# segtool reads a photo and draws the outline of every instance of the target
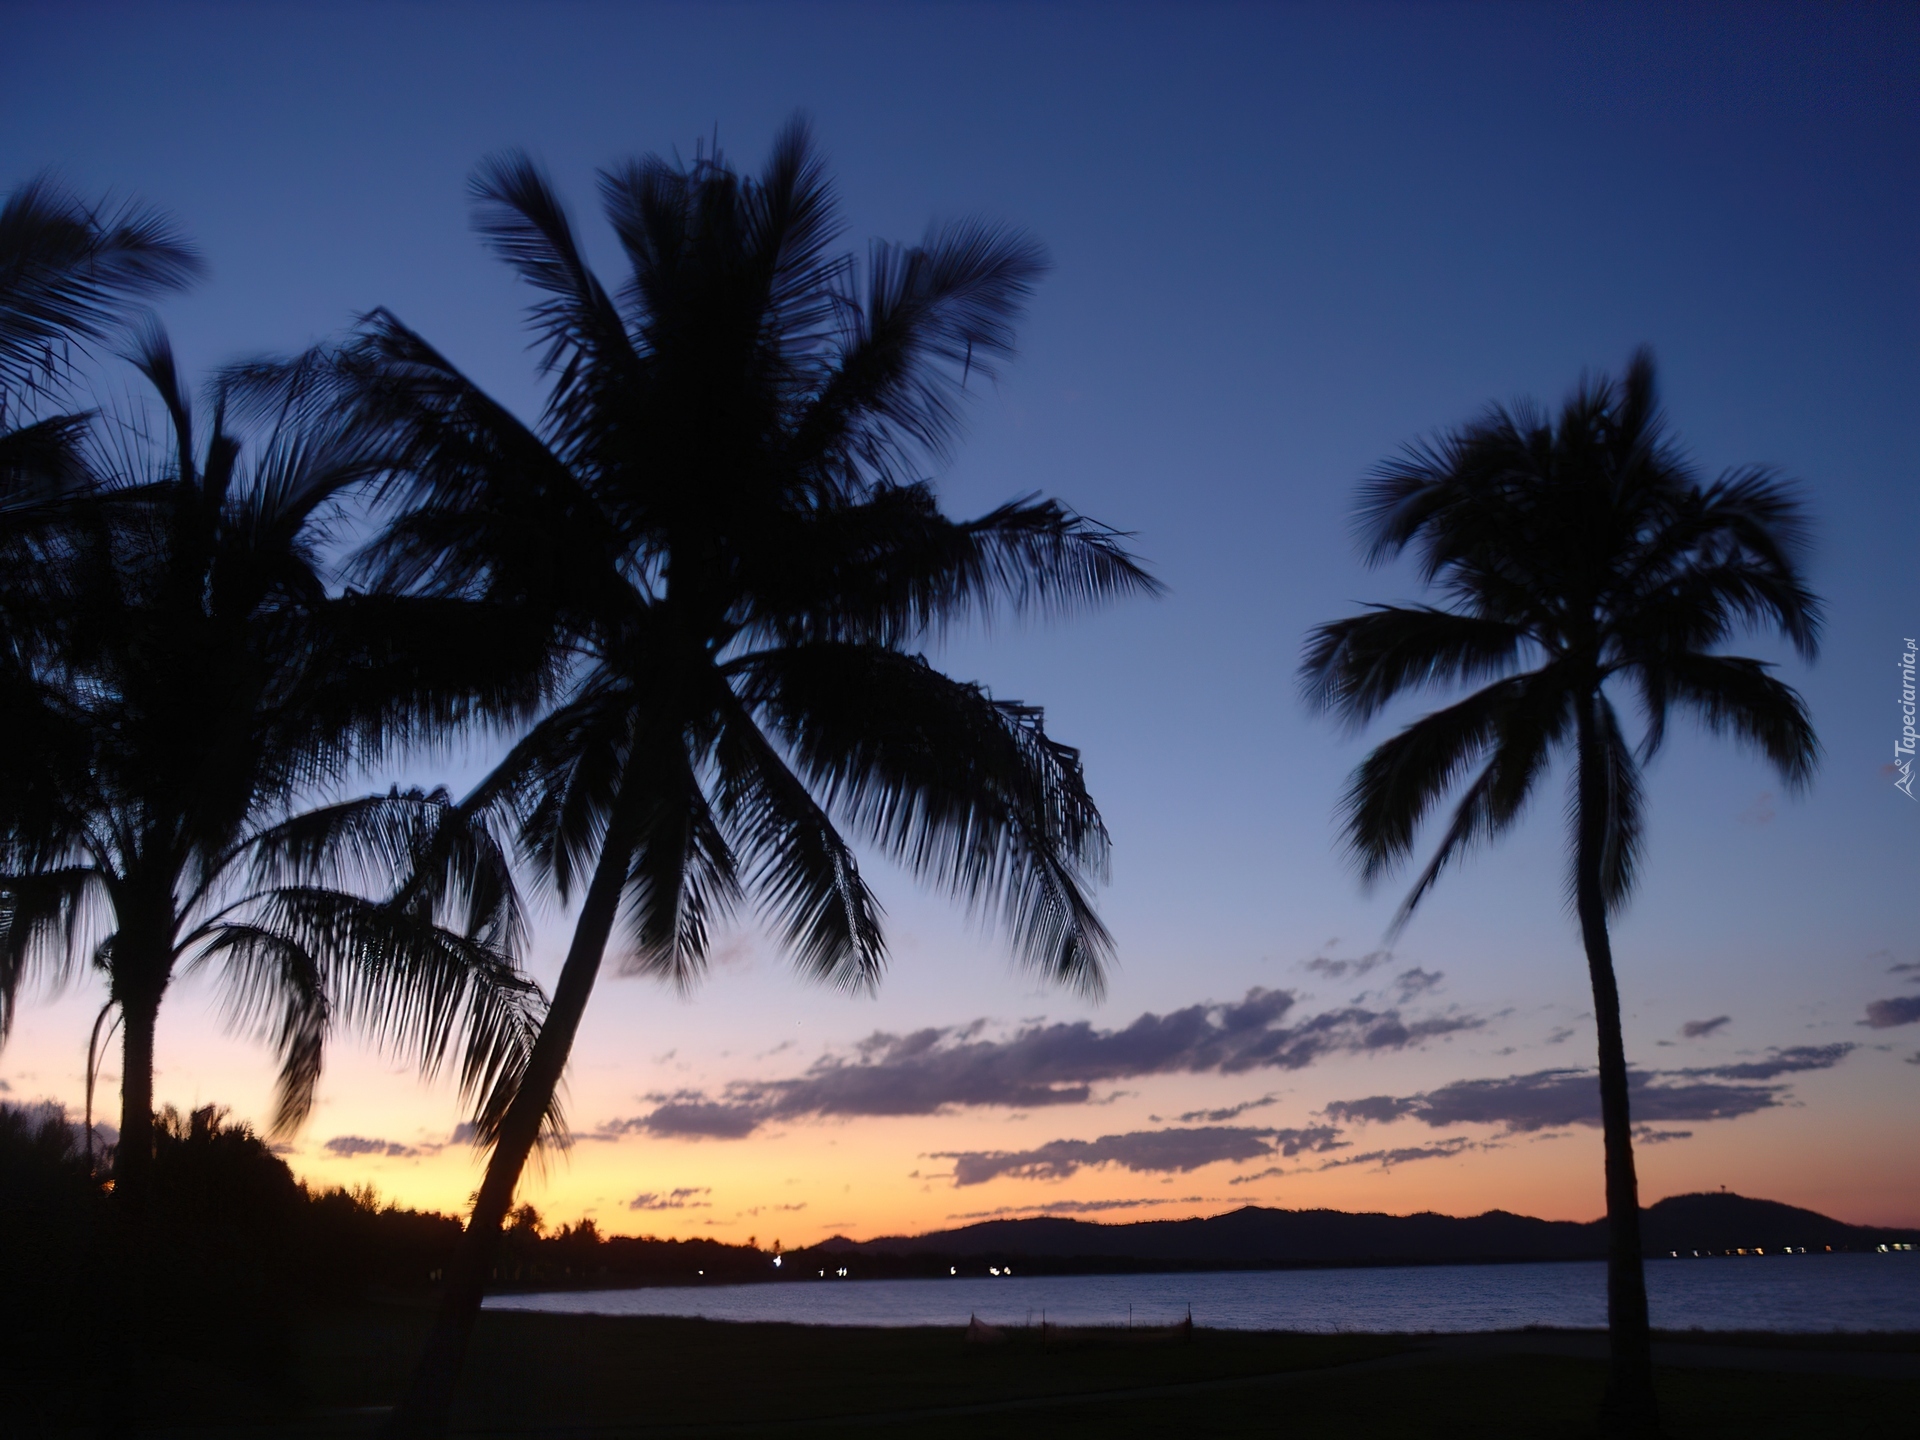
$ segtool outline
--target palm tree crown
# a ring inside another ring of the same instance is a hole
[[[553,387],[541,433],[522,427],[391,315],[374,315],[339,362],[410,483],[410,508],[372,557],[381,582],[512,603],[571,657],[569,693],[496,772],[487,794],[513,801],[529,847],[565,894],[589,868],[622,793],[630,794],[633,866],[625,882],[636,962],[685,980],[701,966],[711,924],[752,893],[807,968],[850,983],[870,983],[884,955],[878,908],[835,821],[970,898],[996,901],[1029,958],[1052,976],[1095,987],[1108,940],[1082,889],[1104,863],[1106,836],[1084,788],[1075,752],[1046,737],[1038,711],[944,677],[911,649],[932,630],[996,603],[1055,609],[1153,585],[1108,531],[1048,501],[1019,501],[969,523],[942,516],[914,457],[940,455],[955,433],[959,392],[1009,352],[1012,320],[1042,261],[1032,243],[985,225],[948,226],[917,247],[875,246],[862,289],[851,261],[829,252],[834,207],[803,128],[789,129],[760,180],[743,180],[716,159],[680,169],[652,160],[604,176],[602,194],[633,271],[616,298],[585,267],[557,198],[525,159],[495,161],[476,182],[481,231],[543,294],[533,313]]]
[[[1590,725],[1605,780],[1599,880],[1610,912],[1629,895],[1642,839],[1640,768],[1660,747],[1675,706],[1758,749],[1794,788],[1809,780],[1819,749],[1801,698],[1761,661],[1714,652],[1741,628],[1771,624],[1808,661],[1816,654],[1821,610],[1799,572],[1806,528],[1793,494],[1764,469],[1738,469],[1704,485],[1663,432],[1650,355],[1640,352],[1620,385],[1586,384],[1565,404],[1556,424],[1528,407],[1494,409],[1485,419],[1380,468],[1364,491],[1358,521],[1368,560],[1380,564],[1412,549],[1422,579],[1445,596],[1445,606],[1382,606],[1314,630],[1301,671],[1310,701],[1361,727],[1406,691],[1490,679],[1494,682],[1411,725],[1372,752],[1354,776],[1345,801],[1346,837],[1370,881],[1410,854],[1420,822],[1452,789],[1467,781],[1436,851],[1404,903],[1404,920],[1450,860],[1515,823],[1554,753],[1569,748]],[[1638,745],[1632,743],[1605,688],[1615,680],[1632,688],[1644,723]]]

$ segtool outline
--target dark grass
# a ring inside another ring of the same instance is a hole
[[[1190,1343],[1111,1331],[1047,1337],[1015,1330],[1002,1345],[968,1344],[955,1329],[869,1329],[488,1311],[480,1322],[462,1383],[456,1432],[465,1435],[592,1437],[707,1434],[904,1437],[1045,1436],[1049,1439],[1268,1435],[1349,1439],[1590,1437],[1605,1370],[1600,1361],[1554,1355],[1436,1355],[1432,1337],[1196,1331]],[[1808,1437],[1909,1437],[1920,1412],[1920,1386],[1909,1380],[1746,1370],[1665,1368],[1659,1380],[1672,1440],[1804,1440]],[[300,1366],[308,1409],[291,1434],[366,1436],[401,1388],[426,1321],[424,1310],[391,1305],[317,1315],[303,1330]],[[1914,1337],[1766,1337],[1773,1345],[1805,1351],[1913,1352]],[[1727,1346],[1748,1336],[1671,1336]]]

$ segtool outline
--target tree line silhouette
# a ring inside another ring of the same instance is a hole
[[[952,453],[967,391],[996,374],[1045,257],[1028,237],[981,221],[934,227],[920,243],[845,253],[824,163],[798,120],[751,177],[703,150],[688,164],[647,158],[602,173],[599,194],[627,273],[611,288],[588,268],[561,199],[533,162],[513,153],[482,165],[470,188],[479,235],[528,284],[545,403],[534,424],[494,400],[392,311],[372,310],[339,342],[218,372],[198,408],[144,302],[197,276],[196,253],[155,212],[90,210],[42,179],[16,189],[0,213],[0,703],[8,742],[0,794],[0,1034],[27,978],[96,970],[121,1041],[121,1108],[110,1204],[124,1257],[154,1253],[168,1147],[230,1144],[231,1127],[154,1117],[152,1044],[163,999],[185,968],[216,974],[230,1020],[262,1038],[281,1066],[270,1134],[290,1134],[309,1111],[334,1029],[349,1026],[430,1073],[453,1064],[488,1170],[441,1274],[438,1319],[389,1435],[443,1434],[468,1335],[509,1235],[519,1177],[538,1146],[565,1138],[557,1091],[602,962],[693,985],[717,924],[750,910],[809,976],[854,990],[876,985],[888,953],[880,909],[857,860],[863,844],[997,922],[1019,958],[1047,979],[1096,994],[1113,944],[1091,901],[1109,846],[1076,751],[1047,732],[1042,711],[941,672],[923,653],[930,639],[1001,612],[1055,617],[1160,588],[1116,531],[1041,496],[953,519],[925,475]],[[1412,554],[1441,604],[1381,607],[1313,631],[1301,673],[1310,700],[1358,728],[1410,689],[1490,682],[1382,743],[1353,776],[1344,827],[1367,880],[1403,861],[1435,804],[1462,795],[1397,924],[1463,850],[1513,825],[1557,753],[1571,759],[1569,894],[1587,953],[1600,1032],[1614,1356],[1605,1420],[1617,1434],[1656,1430],[1624,1057],[1606,920],[1630,892],[1641,841],[1640,774],[1676,706],[1749,743],[1799,785],[1818,752],[1803,705],[1760,662],[1715,653],[1737,631],[1766,624],[1812,658],[1820,614],[1799,570],[1805,527],[1791,491],[1760,470],[1703,482],[1664,432],[1646,354],[1618,382],[1584,382],[1558,414],[1503,408],[1381,467],[1362,494],[1359,525],[1370,561]],[[464,732],[497,736],[505,756],[469,795],[419,788],[340,799],[367,771]],[[550,998],[521,972],[526,880],[572,906],[575,930]],[[146,413],[96,415],[69,403],[86,356],[116,345],[153,393]],[[109,1274],[124,1355],[160,1304],[154,1275],[130,1260]],[[1607,692],[1632,686],[1645,722],[1633,741]]]

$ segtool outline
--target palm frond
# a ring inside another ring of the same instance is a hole
[[[1527,639],[1523,630],[1508,621],[1455,613],[1433,607],[1370,606],[1367,614],[1320,626],[1310,633],[1300,671],[1301,686],[1310,705],[1334,712],[1358,729],[1400,694],[1412,689],[1477,680],[1501,674],[1516,665]]]
[[[862,877],[852,848],[729,690],[721,702],[721,733],[714,752],[719,778],[718,817],[747,866],[746,888],[758,896],[786,945],[806,972],[851,989],[872,989],[886,960],[880,906]]]
[[[616,307],[583,259],[563,205],[545,175],[524,152],[508,152],[485,161],[470,182],[475,227],[485,242],[543,296],[531,308],[531,322],[542,343],[540,368],[553,379],[549,414],[563,425],[576,412],[578,386],[593,383],[594,370],[630,370],[637,363]]]
[[[96,343],[116,332],[137,301],[184,287],[205,269],[198,255],[161,213],[129,203],[114,211],[87,207],[43,175],[14,188],[0,207],[0,389],[14,399],[65,379],[65,346]]]
[[[250,895],[231,917],[213,921],[196,940],[195,962],[220,964],[232,1023],[264,1034],[283,1055],[282,1129],[300,1122],[318,1076],[319,1041],[335,1019],[361,1031],[385,1051],[404,1056],[430,1078],[457,1051],[460,1095],[468,1104],[479,1107],[524,1060],[545,1005],[537,989],[497,946],[437,924],[418,907],[309,886],[279,886]]]
[[[637,836],[627,870],[622,914],[629,936],[628,970],[658,976],[685,990],[705,969],[713,927],[731,915],[744,894],[736,855],[687,755],[662,737],[642,735],[634,747],[621,784],[634,790]]]
[[[1750,745],[1774,766],[1789,789],[1800,790],[1810,782],[1821,752],[1806,705],[1797,691],[1771,675],[1767,663],[1743,657],[1678,653],[1643,667],[1660,700],[1662,716],[1667,705],[1678,704],[1695,711],[1710,732],[1731,736]],[[1647,730],[1650,745],[1664,730],[1664,722]]]
[[[1053,501],[1029,496],[970,521],[955,521],[941,514],[929,486],[882,486],[859,502],[804,512],[792,518],[790,530],[768,546],[750,576],[759,630],[789,640],[825,639],[898,645],[941,633],[966,621],[987,621],[1000,609],[1055,618],[1120,596],[1161,594],[1162,587],[1125,547],[1130,536],[1083,517]]]
[[[1487,737],[1480,752],[1486,756],[1485,766],[1464,791],[1440,843],[1398,909],[1389,929],[1390,936],[1403,930],[1444,869],[1476,845],[1494,840],[1519,820],[1556,747],[1564,741],[1571,722],[1569,693],[1560,676],[1550,670],[1518,677],[1506,683],[1492,712]],[[1381,866],[1367,872],[1370,878],[1397,856],[1386,855]],[[1355,843],[1365,866],[1373,854]],[[1413,828],[1407,826],[1408,845],[1397,854],[1410,853]],[[1433,792],[1426,803],[1434,803],[1445,789]],[[1358,825],[1349,823],[1350,838],[1356,834]],[[1350,818],[1362,812],[1349,808]]]
[[[45,972],[56,985],[62,982],[72,971],[89,902],[99,897],[100,875],[91,867],[65,866],[0,876],[0,1045],[8,1038],[16,1016],[19,987],[37,972]]]
[[[974,376],[991,383],[1001,362],[1013,354],[1014,326],[1048,261],[1039,243],[1011,228],[970,220],[933,228],[918,247],[877,243],[870,249],[863,304],[849,315],[832,371],[797,429],[791,452],[799,465],[818,468],[824,477],[852,466],[889,479],[908,479],[917,454],[944,458],[959,428],[959,397]]]
[[[1635,881],[1643,840],[1643,797],[1638,765],[1632,745],[1624,735],[1614,708],[1603,694],[1594,700],[1594,720],[1602,774],[1604,802],[1600,818],[1592,824],[1600,837],[1599,874],[1601,895],[1609,915],[1623,907]],[[1568,822],[1574,829],[1576,866],[1583,804],[1576,777],[1570,792]],[[1569,902],[1577,909],[1577,873],[1570,873]]]
[[[773,652],[743,662],[741,691],[831,810],[916,875],[940,885],[971,906],[997,913],[1022,959],[1049,977],[1097,994],[1112,943],[1085,893],[1086,882],[1105,876],[1109,838],[1085,785],[1078,753],[1047,736],[1039,709],[994,699],[982,689],[949,679],[921,659],[876,646],[815,644]]]

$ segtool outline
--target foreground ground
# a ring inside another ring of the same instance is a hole
[[[1056,1440],[1263,1435],[1371,1440],[1375,1437],[1578,1437],[1588,1435],[1604,1372],[1602,1336],[1563,1332],[1441,1337],[1313,1336],[1199,1330],[1188,1340],[1111,1332],[1011,1333],[999,1344],[970,1343],[956,1330],[823,1328],[494,1312],[483,1315],[463,1381],[456,1434],[478,1437],[831,1436],[942,1438],[1034,1434]],[[1844,1337],[1669,1337],[1660,1347],[1662,1401],[1673,1440],[1911,1436],[1920,1404],[1920,1336]],[[425,1325],[424,1310],[395,1306],[316,1316],[304,1331],[300,1367],[308,1408],[293,1424],[193,1433],[370,1436],[400,1387]]]

